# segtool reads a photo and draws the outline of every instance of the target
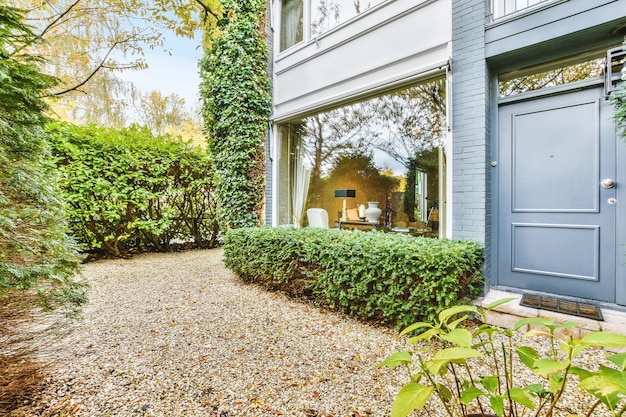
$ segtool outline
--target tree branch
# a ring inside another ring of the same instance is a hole
[[[204,19],[206,22],[206,18],[209,14],[212,16],[217,20],[219,18],[218,14],[214,11],[207,5],[201,0],[195,0],[198,5],[204,10]]]
[[[53,93],[52,96],[60,96],[69,92],[78,90],[79,88],[83,86],[101,69],[105,67],[105,63],[111,53],[118,45],[122,43],[122,41],[115,41],[109,49],[100,63],[85,79],[78,84],[66,89],[59,92]]]
[[[81,0],[77,0],[72,4],[63,12],[55,19],[46,26],[40,34],[39,37],[43,38],[45,34],[61,20],[68,14],[79,4]]]

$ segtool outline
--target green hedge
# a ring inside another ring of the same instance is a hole
[[[482,272],[483,248],[475,242],[431,239],[380,233],[350,232],[330,229],[260,228],[242,228],[228,231],[224,238],[225,264],[247,282],[253,282],[297,296],[310,296],[322,304],[359,318],[385,324],[408,325],[418,320],[433,318],[436,312],[444,308],[471,300],[477,296],[483,287],[484,278]]]
[[[170,251],[172,240],[193,241],[201,247],[215,247],[219,224],[216,220],[212,169],[205,150],[180,141],[173,141],[163,137],[156,137],[146,128],[132,127],[121,131],[93,126],[77,126],[61,123],[48,126],[65,199],[68,203],[72,230],[88,251],[103,250],[116,256],[125,256],[132,247],[146,246],[158,251]]]

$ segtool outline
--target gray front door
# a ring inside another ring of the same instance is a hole
[[[499,105],[499,132],[496,182],[497,198],[497,286],[527,290],[534,290],[626,305],[626,292],[623,267],[624,237],[623,210],[619,205],[626,206],[626,197],[619,198],[626,183],[623,172],[624,144],[616,139],[611,107],[604,97],[602,88],[595,87]]]

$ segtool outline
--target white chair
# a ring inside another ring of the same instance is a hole
[[[322,208],[311,208],[307,210],[307,216],[310,227],[319,228],[329,228],[329,221],[328,214],[326,210]]]

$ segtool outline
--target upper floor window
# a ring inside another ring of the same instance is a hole
[[[280,50],[284,50],[302,41],[303,39],[303,0],[282,0],[281,17],[281,27]]]
[[[280,50],[282,51],[301,42],[318,36],[347,21],[365,11],[385,1],[386,0],[281,0],[281,23]]]
[[[541,3],[547,2],[552,0],[493,0],[493,15],[494,19],[500,18]]]

